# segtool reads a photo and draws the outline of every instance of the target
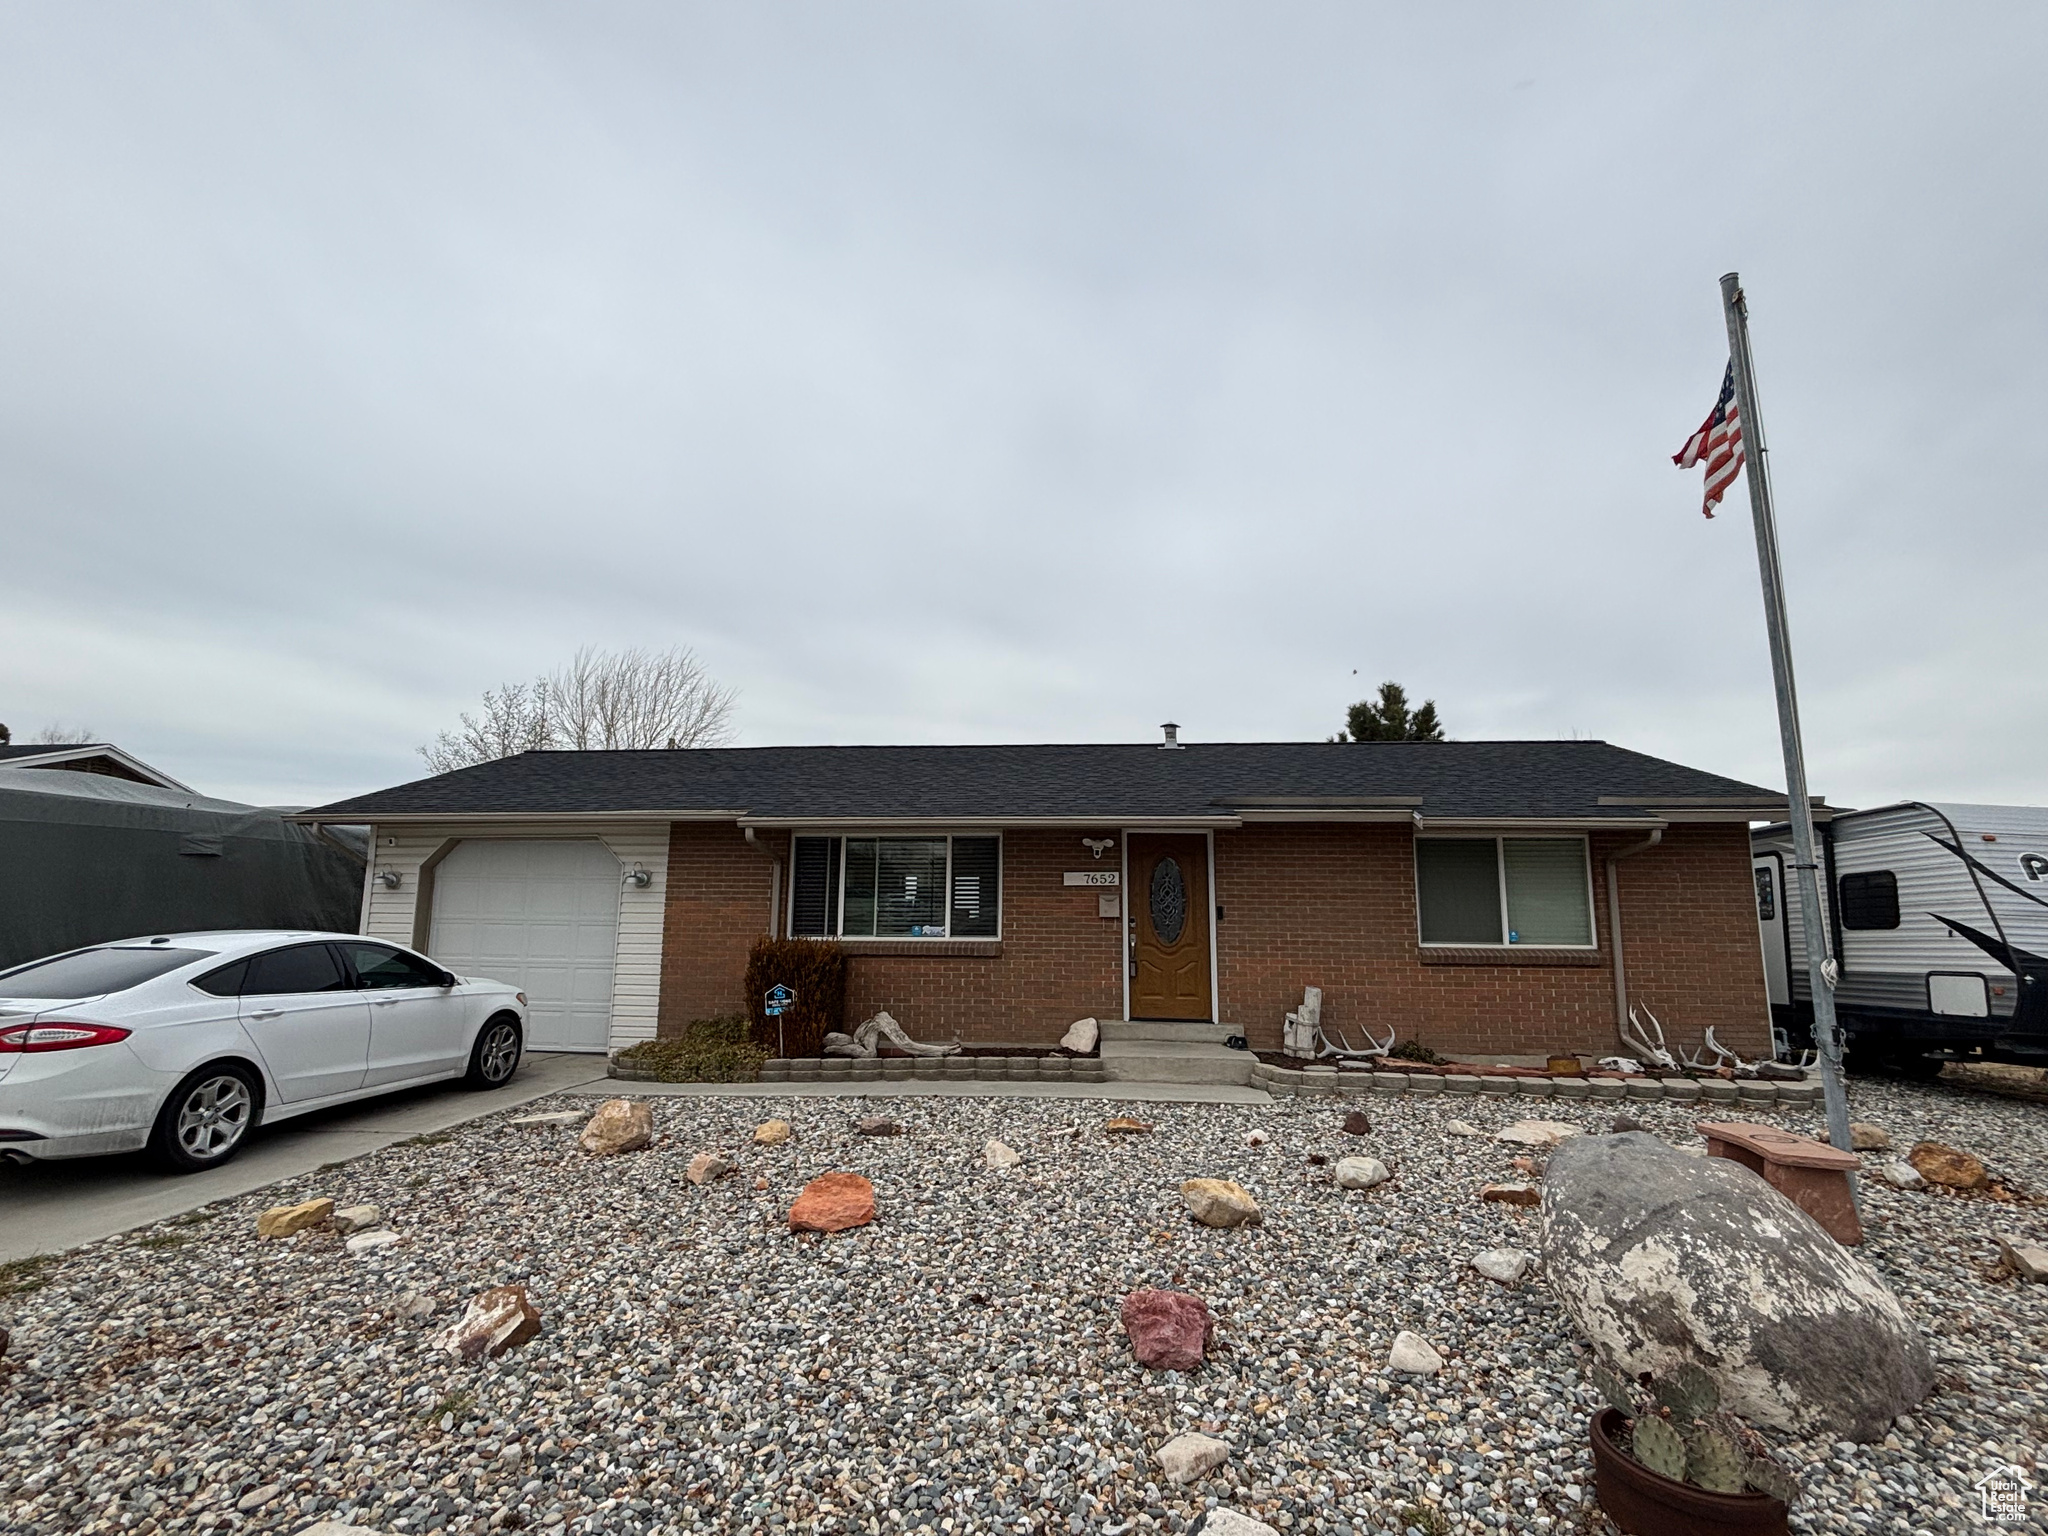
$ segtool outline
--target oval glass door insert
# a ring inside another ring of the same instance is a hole
[[[1161,943],[1169,945],[1176,943],[1182,934],[1187,913],[1187,893],[1185,881],[1177,861],[1170,857],[1160,859],[1155,866],[1149,885],[1149,905],[1151,924],[1156,937]]]

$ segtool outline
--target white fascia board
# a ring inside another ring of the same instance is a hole
[[[763,830],[894,831],[990,830],[1064,830],[1127,829],[1143,831],[1234,829],[1242,822],[1235,816],[1212,817],[1134,818],[1118,816],[1094,817],[1025,817],[1015,816],[891,818],[831,817],[740,817],[739,826]]]
[[[28,756],[8,758],[0,766],[53,768],[71,762],[103,757],[113,760],[156,786],[195,794],[199,792],[117,747],[109,744],[91,744]]]
[[[470,827],[500,825],[520,826],[551,822],[605,824],[666,821],[717,822],[738,822],[746,813],[740,810],[620,810],[588,812],[504,812],[338,813],[304,812],[284,816],[285,821],[306,824],[401,826],[418,825]]]
[[[1515,818],[1511,817],[1427,818],[1417,815],[1412,819],[1417,832],[1452,831],[1544,831],[1587,832],[1616,830],[1621,831],[1659,829],[1669,824],[1662,818]]]

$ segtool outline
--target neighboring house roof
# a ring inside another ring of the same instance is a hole
[[[1783,794],[1595,741],[1463,741],[1436,743],[1192,743],[1173,749],[1148,744],[885,747],[780,747],[522,754],[309,810],[300,820],[368,822],[641,815],[670,819],[736,820],[746,825],[1029,822],[1236,825],[1246,821],[1411,820],[1433,823],[1539,821],[1621,826],[1676,820],[1748,821],[1785,813]]]
[[[75,744],[0,744],[0,768],[54,768],[97,773],[138,783],[190,792],[189,787],[113,745],[105,743],[79,743]]]

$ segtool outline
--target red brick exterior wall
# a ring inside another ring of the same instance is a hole
[[[1452,1054],[1611,1053],[1617,1049],[1603,856],[1640,836],[1599,834],[1593,840],[1597,954],[1560,963],[1503,963],[1490,951],[1425,952],[1417,941],[1411,830],[1402,824],[1255,826],[1215,835],[1220,1019],[1241,1026],[1255,1048],[1278,1049],[1282,1015],[1298,1004],[1304,984],[1324,988],[1324,1021],[1361,1044],[1365,1024]],[[999,945],[949,944],[972,953],[935,953],[898,945],[893,952],[853,952],[848,1012],[854,1021],[886,1008],[917,1038],[1048,1044],[1079,1016],[1122,1016],[1122,923],[1097,916],[1096,890],[1062,886],[1065,869],[1117,866],[1119,849],[1095,865],[1074,832],[1011,831],[1004,836],[1003,937]],[[1739,826],[1670,827],[1661,845],[1619,864],[1630,996],[1658,1014],[1674,1044],[1693,1045],[1709,1024],[1723,1043],[1750,1056],[1768,1046],[1767,1012],[1746,828]],[[768,926],[770,860],[731,826],[677,823],[671,837],[660,1018],[664,1035],[695,1018],[738,1011],[747,948]],[[781,860],[787,882],[787,836],[759,841]]]
[[[1299,1003],[1304,984],[1324,989],[1323,1022],[1361,1046],[1366,1025],[1453,1055],[1618,1051],[1603,858],[1641,835],[1595,835],[1592,842],[1597,956],[1546,955],[1560,963],[1504,963],[1499,951],[1425,951],[1417,938],[1411,830],[1403,825],[1257,826],[1216,835],[1220,993],[1224,1019],[1242,1024],[1255,1048],[1278,1049],[1282,1016]],[[1619,863],[1624,949],[1631,998],[1655,1012],[1673,1044],[1695,1045],[1709,1024],[1722,1042],[1748,1056],[1768,1045],[1767,1009],[1745,826],[1668,828],[1661,845]]]

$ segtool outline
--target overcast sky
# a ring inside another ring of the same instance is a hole
[[[1346,4],[15,4],[0,25],[0,706],[20,740],[52,721],[79,722],[214,795],[304,804],[421,777],[417,748],[489,686],[552,666],[580,645],[689,645],[738,695],[743,744],[1149,740],[1171,718],[1189,739],[1323,739],[1382,677],[1436,700],[1453,737],[1596,737],[1765,784],[1783,784],[1746,491],[1703,521],[1698,476],[1669,461],[1712,403],[1727,352],[1716,280],[1740,268],[1750,294],[1815,789],[1846,805],[1910,796],[2048,803],[2048,549],[2041,512],[2048,471],[2048,7],[2012,6],[1385,6]]]

